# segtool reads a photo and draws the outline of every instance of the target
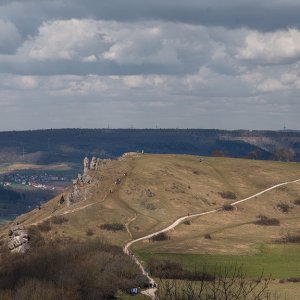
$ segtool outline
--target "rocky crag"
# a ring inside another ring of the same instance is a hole
[[[27,230],[25,230],[24,226],[20,225],[16,225],[12,227],[11,227],[9,231],[9,234],[8,247],[12,253],[24,253],[30,248],[29,243],[30,238],[29,238]]]
[[[94,180],[94,172],[100,170],[106,166],[111,161],[108,159],[101,159],[96,157],[92,157],[91,162],[88,157],[85,157],[84,161],[83,162],[84,172],[82,176],[82,174],[78,174],[77,178],[73,180],[73,185],[71,191],[65,196],[66,200],[67,206],[69,206],[75,203],[86,200],[86,198],[87,190],[88,186],[92,184]]]

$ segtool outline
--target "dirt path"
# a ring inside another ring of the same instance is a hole
[[[167,227],[161,230],[145,236],[131,241],[126,244],[123,249],[124,253],[130,256],[136,263],[139,266],[143,273],[149,280],[152,285],[156,282],[149,275],[145,270],[145,269],[140,262],[136,257],[129,249],[131,245],[140,241],[148,239],[156,235],[170,230],[174,228],[184,221],[184,220],[205,215],[214,213],[222,210],[222,208],[218,208],[210,211],[189,215],[178,218],[177,220]],[[232,207],[240,203],[247,201],[265,193],[281,186],[285,186],[286,185],[300,182],[300,178],[296,180],[277,184],[260,192],[246,198],[231,203]],[[142,294],[146,295],[151,299],[156,299],[155,294],[158,288],[150,288],[143,291],[142,290]]]
[[[130,231],[129,227],[132,222],[136,220],[137,216],[136,212],[135,214],[136,215],[132,218],[125,224],[126,230],[130,236],[132,240],[133,237],[131,232]]]

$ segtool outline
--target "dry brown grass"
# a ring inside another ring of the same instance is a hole
[[[134,238],[162,229],[179,217],[183,215],[206,211],[221,207],[234,200],[225,199],[218,193],[222,191],[230,191],[235,194],[238,199],[251,195],[277,183],[298,178],[300,173],[300,166],[295,163],[286,163],[225,158],[207,158],[200,163],[198,157],[185,155],[142,155],[133,156],[121,161],[114,161],[103,171],[94,174],[99,181],[86,188],[87,200],[66,208],[66,203],[60,204],[61,195],[43,205],[41,210],[35,210],[17,219],[18,222],[26,225],[40,223],[54,216],[64,215],[69,221],[62,224],[55,225],[50,234],[64,237],[71,236],[86,240],[86,231],[89,227],[98,235],[103,235],[116,244],[121,245],[131,238],[127,231],[111,233],[104,231],[100,232],[98,226],[105,223],[120,223],[125,224],[136,215],[136,219],[130,223],[129,228]],[[299,184],[283,187],[237,206],[237,209],[229,213],[219,212],[208,217],[194,219],[190,226],[181,226],[171,233],[172,240],[161,243],[164,251],[174,251],[207,252],[212,251],[227,252],[253,252],[254,235],[257,239],[258,226],[252,224],[258,214],[262,213],[277,218],[296,217],[300,210],[300,206],[292,204],[294,200],[299,198],[300,193]],[[288,216],[275,207],[281,201],[288,203],[291,208]],[[261,232],[262,236],[259,240],[269,240],[276,237],[280,234],[276,231],[267,233]],[[213,233],[214,239],[210,241],[203,239],[204,233]],[[120,186],[114,184],[116,178],[122,178]],[[291,225],[286,221],[281,225],[285,228]],[[151,198],[144,192],[151,190]],[[150,209],[145,203],[150,203],[154,210]],[[245,239],[241,237],[245,231]],[[250,239],[246,238],[249,234]]]

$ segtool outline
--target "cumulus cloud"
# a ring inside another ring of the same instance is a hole
[[[143,21],[136,23],[130,23],[85,19],[81,20],[72,19],[70,20],[50,21],[42,23],[36,34],[28,37],[17,51],[16,55],[0,57],[0,72],[23,72],[29,75],[53,74],[66,74],[70,72],[78,74],[85,74],[92,73],[104,75],[127,75],[152,73],[167,74],[174,74],[194,72],[202,65],[211,63],[217,65],[229,57],[226,53],[226,43],[211,36],[209,30],[203,26],[176,24],[168,22],[148,21]],[[211,33],[216,35],[217,28]]]
[[[238,0],[187,1],[131,0],[102,1],[56,0],[0,1],[0,127],[9,129],[47,127],[104,127],[109,123],[114,127],[126,127],[133,123],[137,127],[151,127],[157,125],[165,127],[278,128],[288,118],[296,128],[300,109],[298,97],[300,86],[300,21],[298,15],[300,4],[295,0],[273,0],[266,2],[256,0],[245,3]]]
[[[286,30],[282,30],[274,32],[267,33],[253,32],[248,33],[245,39],[245,46],[239,50],[239,56],[244,59],[255,60],[260,62],[271,63],[283,63],[286,61],[297,61],[300,57],[300,30],[294,29],[290,29]]]
[[[102,52],[105,48],[106,44],[105,37],[102,33],[96,21],[90,20],[80,20],[72,19],[65,21],[61,21],[45,22],[39,27],[37,35],[28,39],[19,50],[20,55],[28,55],[28,58],[40,60],[58,60],[62,59],[67,60],[76,59],[80,58],[84,60],[91,61],[91,59],[95,60],[96,56],[95,55],[96,52]]]

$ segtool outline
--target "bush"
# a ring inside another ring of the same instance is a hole
[[[147,281],[139,268],[128,256],[124,254],[121,247],[109,245],[104,239],[95,239],[83,242],[74,241],[58,242],[51,245],[45,245],[37,250],[33,249],[25,255],[18,255],[8,254],[5,260],[1,260],[0,277],[0,299],[4,290],[6,294],[12,293],[11,299],[25,300],[52,299],[74,300],[87,299],[93,300],[100,299],[112,299],[118,290],[126,291],[133,286],[143,286]]]
[[[170,239],[169,235],[165,232],[160,232],[162,233],[159,233],[155,235],[150,238],[150,241],[154,242],[155,241],[163,241],[168,240]]]
[[[40,247],[45,245],[45,241],[38,227],[39,226],[32,226],[28,228],[28,234],[30,241],[30,247],[36,249]]]
[[[300,198],[299,198],[295,200],[294,203],[295,205],[299,205],[300,207]]]
[[[221,208],[225,211],[233,211],[234,210],[234,206],[233,206],[230,204],[226,204]]]
[[[278,242],[283,243],[300,243],[300,236],[299,232],[298,234],[293,234],[287,233],[286,236],[285,236],[278,241]]]
[[[204,271],[206,270],[200,271],[196,270],[192,272],[183,268],[181,264],[179,263],[168,260],[160,260],[152,258],[148,261],[147,266],[152,276],[160,278],[169,279],[187,279],[193,281],[201,280],[210,281],[214,279],[214,276],[209,274]]]
[[[191,225],[192,223],[192,221],[190,220],[186,220],[182,223],[185,225]]]
[[[66,217],[62,216],[53,216],[51,219],[51,223],[58,225],[60,225],[69,221],[68,220]]]
[[[278,219],[274,218],[268,218],[267,216],[263,215],[259,215],[257,216],[258,220],[257,220],[253,223],[257,225],[272,226],[280,226],[280,221]]]
[[[60,203],[62,205],[65,201],[64,196],[62,195],[59,201],[59,205]]]
[[[227,199],[236,199],[237,197],[235,193],[228,191],[224,191],[226,192],[219,192],[219,194],[222,198]]]
[[[144,201],[143,200],[142,204],[146,209],[151,210],[155,210],[156,208],[155,204],[150,202]]]
[[[125,226],[121,223],[106,223],[101,225],[100,224],[100,228],[104,230],[112,231],[116,232],[114,231],[124,231],[126,230]]]
[[[208,233],[204,235],[204,238],[207,239],[211,240],[212,238],[210,234]]]
[[[46,221],[45,221],[37,225],[38,229],[43,232],[47,232],[51,230],[51,228],[50,221],[48,220]]]
[[[284,203],[279,203],[278,205],[277,203],[277,208],[279,208],[282,212],[287,213],[288,213],[290,208],[288,204]]]
[[[94,231],[92,229],[88,228],[86,231],[86,235],[89,236],[90,236],[94,235]]]
[[[300,282],[300,278],[298,277],[294,277],[296,278],[288,278],[287,281],[290,282],[294,282],[295,283]]]

